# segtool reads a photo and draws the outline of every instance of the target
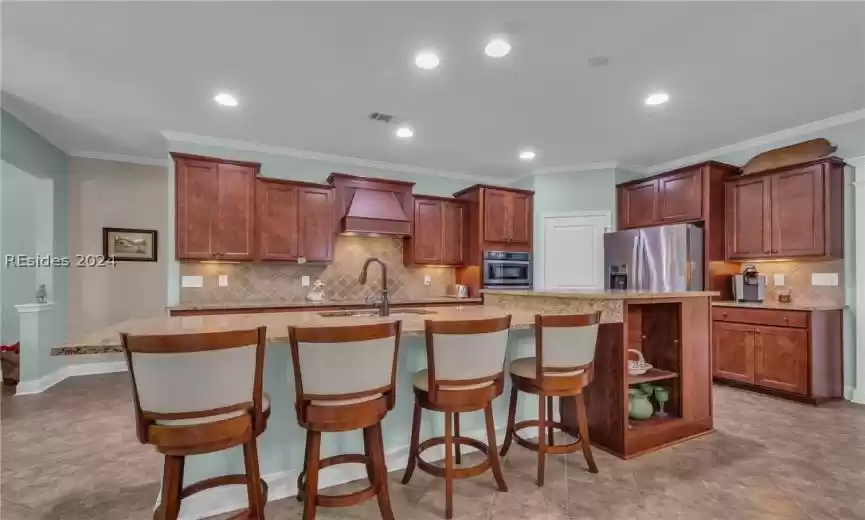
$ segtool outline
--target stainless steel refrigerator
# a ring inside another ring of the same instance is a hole
[[[661,292],[699,290],[704,289],[703,268],[703,229],[690,224],[676,224],[606,233],[604,237],[605,288],[610,289],[622,289]]]

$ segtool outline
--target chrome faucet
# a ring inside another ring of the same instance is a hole
[[[387,265],[374,256],[366,260],[363,266],[359,279],[359,283],[363,285],[366,284],[369,265],[374,262],[378,263],[381,267],[382,275],[382,290],[380,296],[381,300],[378,304],[380,316],[389,316],[389,310],[388,288],[387,277]]]

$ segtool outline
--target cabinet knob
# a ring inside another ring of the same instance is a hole
[[[785,321],[789,321],[789,318],[787,317],[783,317],[784,322]]]
[[[723,314],[722,312],[722,317],[725,317],[725,319],[728,315],[725,311]]]

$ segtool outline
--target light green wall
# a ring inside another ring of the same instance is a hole
[[[69,255],[67,157],[65,153],[37,134],[7,112],[1,111],[0,116],[0,155],[2,159],[2,179],[0,183],[0,259],[7,254],[49,254],[55,256]],[[54,321],[51,328],[54,342],[66,339],[66,311],[68,304],[68,268],[56,268],[39,273],[36,268],[7,268],[4,261],[0,270],[0,285],[2,289],[2,332],[2,343],[18,340],[18,317],[13,305],[33,302],[38,282],[45,282],[50,288],[49,299],[55,302]],[[46,232],[54,236],[50,244],[43,244]],[[50,194],[48,201],[41,198],[46,193]],[[48,280],[40,278],[47,273]]]
[[[265,177],[324,183],[329,175],[334,172],[363,176],[415,182],[414,193],[444,196],[449,196],[458,191],[477,182],[470,180],[455,179],[400,171],[366,167],[343,163],[313,159],[308,159],[214,146],[172,141],[169,145],[169,151],[228,159],[257,162],[261,164],[260,176]],[[175,257],[174,244],[174,199],[175,174],[173,161],[168,156],[167,163],[169,174],[169,233],[166,253],[171,260]],[[168,306],[179,303],[179,263],[174,261],[169,263],[168,280]]]

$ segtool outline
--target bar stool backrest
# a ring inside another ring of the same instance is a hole
[[[387,323],[353,326],[319,327],[289,327],[289,334],[295,378],[297,402],[355,399],[380,394],[387,394],[393,407],[401,321]]]
[[[542,380],[588,369],[594,361],[600,318],[600,311],[594,313],[570,315],[535,315],[536,355],[537,363],[536,374],[541,374],[538,378]]]
[[[503,377],[504,364],[510,329],[511,315],[499,318],[458,321],[439,321],[427,320],[425,324],[428,364],[429,390],[432,400],[439,387],[453,387],[475,385],[490,382]]]
[[[154,424],[168,426],[193,426],[241,416],[249,412],[255,424],[262,424],[263,396],[262,388],[266,333],[265,326],[258,329],[207,333],[159,335],[137,335],[121,334],[121,341],[132,380],[139,440],[147,443],[149,425]]]

